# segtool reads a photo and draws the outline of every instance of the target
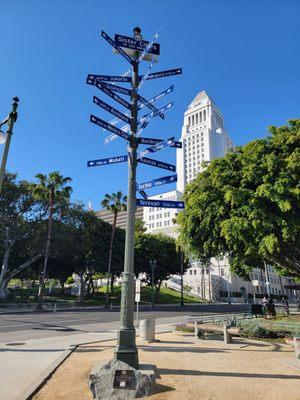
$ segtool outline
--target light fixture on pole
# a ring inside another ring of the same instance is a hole
[[[4,124],[8,124],[8,128],[6,134],[4,134],[1,130],[0,133],[0,142],[1,144],[5,143],[0,169],[0,193],[1,193],[4,176],[5,172],[6,164],[7,161],[11,138],[13,131],[13,126],[17,119],[17,109],[19,100],[17,96],[13,98],[12,110],[9,115],[5,120],[0,123],[0,129]]]

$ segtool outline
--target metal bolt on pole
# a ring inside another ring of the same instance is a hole
[[[4,177],[6,165],[10,144],[11,138],[13,131],[13,126],[17,119],[17,109],[19,100],[17,96],[13,98],[12,110],[9,115],[7,119],[3,122],[8,124],[8,128],[6,134],[5,146],[4,148],[1,165],[0,168],[0,192],[1,194]]]
[[[128,148],[128,184],[127,207],[126,237],[125,244],[124,270],[122,280],[121,311],[121,325],[118,334],[118,339],[117,346],[115,350],[115,359],[125,362],[134,368],[138,368],[138,351],[136,346],[134,320],[134,307],[135,293],[134,270],[134,233],[136,205],[136,177],[137,155],[137,149],[138,145],[136,136],[137,128],[138,101],[137,88],[139,84],[138,71],[138,62],[134,62],[132,70],[132,79],[131,106],[131,129],[130,142]],[[141,30],[135,27],[134,34],[140,34]]]

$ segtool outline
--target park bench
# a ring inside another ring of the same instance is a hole
[[[228,344],[232,342],[232,337],[235,336],[240,336],[241,332],[241,329],[237,327],[231,327],[227,325],[229,324],[224,323],[223,326],[210,323],[202,323],[198,321],[194,321],[196,322],[190,322],[186,323],[186,326],[190,328],[194,328],[195,337],[199,337],[198,336],[199,331],[203,333],[203,338],[205,338],[205,334],[212,333],[222,334],[224,337],[224,343]]]

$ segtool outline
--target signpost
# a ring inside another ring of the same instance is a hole
[[[87,161],[87,167],[95,167],[109,164],[113,164],[118,163],[125,162],[128,160],[128,156],[126,154],[125,156],[113,157],[109,158],[99,159]]]
[[[138,353],[135,341],[134,312],[135,291],[134,266],[134,241],[135,213],[137,205],[145,207],[184,208],[184,202],[161,200],[149,200],[144,189],[177,181],[177,174],[136,185],[136,171],[138,163],[149,165],[175,172],[176,166],[160,161],[148,158],[144,155],[169,147],[181,148],[181,143],[174,141],[173,137],[167,140],[161,139],[138,138],[138,123],[141,123],[140,130],[146,127],[153,116],[158,115],[164,120],[164,112],[173,107],[173,101],[158,109],[152,104],[173,91],[173,85],[148,100],[137,93],[141,82],[157,78],[181,74],[181,68],[161,72],[154,74],[149,74],[150,66],[144,77],[139,75],[139,65],[141,61],[150,58],[153,62],[153,56],[158,56],[160,51],[159,44],[155,43],[155,39],[160,35],[158,31],[151,41],[147,42],[142,40],[140,27],[134,28],[134,38],[120,35],[116,35],[114,40],[102,30],[101,36],[120,54],[132,65],[132,77],[89,74],[87,78],[87,83],[96,87],[111,98],[129,110],[130,114],[125,115],[110,105],[95,96],[93,98],[94,103],[117,117],[112,123],[117,124],[119,118],[127,124],[120,129],[113,125],[92,114],[89,121],[113,133],[105,139],[105,144],[120,136],[128,143],[128,155],[86,161],[88,167],[93,167],[124,162],[128,162],[128,182],[126,231],[124,265],[124,271],[122,277],[122,286],[120,324],[117,346],[115,350],[115,358],[128,364],[134,368],[138,368]],[[129,387],[130,383],[127,383],[127,378],[121,378],[121,372],[115,375],[115,387]],[[138,118],[138,112],[142,107],[146,107],[152,111],[141,122]],[[131,83],[130,89],[115,85],[110,82]],[[137,154],[139,144],[152,146]],[[130,103],[117,95],[115,91],[130,97]],[[139,190],[144,199],[136,199],[136,190]],[[137,305],[140,300],[140,293],[136,291]]]
[[[144,157],[140,159],[137,162],[160,168],[168,170],[174,172],[176,172],[176,167],[173,165],[163,162]]]
[[[149,200],[141,199],[137,199],[136,202],[138,206],[147,207],[151,207],[168,208],[172,208],[183,209],[184,207],[184,203],[180,201],[159,200],[153,200],[147,199]]]
[[[144,190],[144,189],[148,189],[159,186],[171,183],[177,182],[177,174],[174,175],[162,177],[161,178],[150,181],[144,182],[140,184],[137,184],[137,190],[141,191],[140,192]]]
[[[142,158],[146,155],[162,150],[171,146],[174,142],[174,137],[173,137],[152,146],[144,150],[137,155],[137,158],[138,160]]]
[[[129,124],[130,122],[130,118],[120,112],[113,107],[109,105],[105,102],[99,99],[98,97],[94,96],[93,97],[93,102],[101,107],[112,114],[116,116],[124,121]]]
[[[142,138],[138,138],[138,143],[143,144],[154,145],[163,141],[163,139],[146,138],[140,137]],[[182,148],[182,142],[176,141],[175,140],[171,146],[171,147]]]

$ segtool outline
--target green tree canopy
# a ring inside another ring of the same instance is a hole
[[[150,260],[156,260],[156,268],[154,272],[154,282],[157,292],[160,289],[162,281],[167,280],[172,274],[180,274],[181,268],[181,257],[176,247],[176,243],[175,239],[160,233],[161,234],[136,234],[135,241],[135,272],[137,276],[140,273],[144,273],[146,277],[145,280],[149,285],[151,282],[151,273]],[[184,263],[184,271],[189,266],[186,260]]]
[[[291,275],[300,276],[300,212],[299,208],[300,192],[300,120],[291,120],[288,126],[269,128],[270,135],[264,139],[254,141],[229,153],[223,158],[217,159],[187,187],[184,195],[185,209],[178,217],[180,228],[180,242],[193,254],[201,259],[227,254],[233,271],[246,277],[252,268],[262,266],[264,260]]]

